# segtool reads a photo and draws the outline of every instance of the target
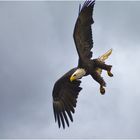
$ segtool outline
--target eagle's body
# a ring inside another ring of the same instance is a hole
[[[79,15],[76,22],[73,35],[74,40],[79,58],[78,66],[72,69],[61,77],[59,80],[57,80],[54,86],[53,91],[53,107],[55,119],[58,123],[59,127],[60,127],[62,123],[63,128],[65,128],[65,122],[69,127],[69,122],[68,117],[73,122],[73,118],[71,112],[74,114],[77,101],[77,99],[78,95],[82,88],[80,86],[81,81],[78,79],[80,79],[84,76],[91,75],[93,79],[99,83],[100,85],[100,90],[101,94],[105,94],[105,89],[103,88],[107,85],[101,76],[102,69],[106,70],[109,76],[114,76],[111,72],[111,65],[106,65],[104,61],[107,59],[110,54],[111,54],[112,50],[110,50],[106,53],[104,54],[100,57],[96,59],[91,59],[92,55],[91,49],[93,48],[92,32],[91,27],[91,26],[94,22],[92,16],[95,1],[89,0],[84,3],[82,7],[82,9],[80,5],[79,11]]]

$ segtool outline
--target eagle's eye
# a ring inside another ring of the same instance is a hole
[[[77,74],[72,75],[75,77],[76,75]]]

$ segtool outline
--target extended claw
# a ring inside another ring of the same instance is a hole
[[[100,92],[103,96],[105,93],[105,88],[102,86],[100,86]]]
[[[113,77],[113,73],[112,75],[111,71],[107,71],[108,76]]]

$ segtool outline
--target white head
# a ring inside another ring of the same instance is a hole
[[[79,68],[71,75],[70,80],[71,82],[78,79],[82,78],[86,73],[87,72],[83,69],[81,68]]]

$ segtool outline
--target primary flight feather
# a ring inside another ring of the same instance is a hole
[[[95,3],[95,0],[88,0],[83,4],[82,8],[80,4],[79,9],[79,14],[77,19],[76,22],[73,34],[73,36],[76,48],[79,58],[78,66],[72,69],[61,77],[59,80],[57,80],[54,86],[53,91],[53,107],[55,120],[58,124],[59,128],[62,126],[64,129],[66,125],[69,126],[69,122],[72,121],[73,123],[73,119],[72,115],[75,111],[78,96],[79,92],[83,89],[80,86],[81,81],[79,80],[84,76],[91,75],[93,79],[99,83],[100,85],[100,93],[103,94],[105,93],[105,88],[106,84],[104,80],[101,76],[102,69],[107,71],[107,73],[111,78],[113,75],[111,72],[111,67],[113,66],[105,64],[105,61],[111,53],[113,51],[111,50],[104,54],[100,57],[96,59],[91,59],[92,55],[91,49],[93,48],[92,31],[91,25],[94,23],[92,16]]]

